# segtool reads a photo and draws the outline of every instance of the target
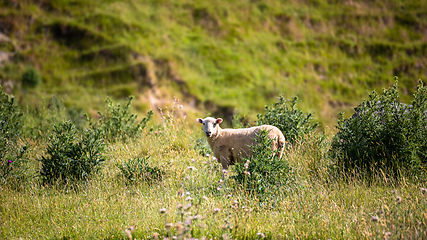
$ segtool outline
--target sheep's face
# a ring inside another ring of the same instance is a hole
[[[223,120],[224,119],[218,118],[217,119],[210,117],[208,117],[204,119],[198,118],[197,120],[198,122],[203,124],[203,130],[206,136],[209,137],[215,136],[217,134],[219,125]]]

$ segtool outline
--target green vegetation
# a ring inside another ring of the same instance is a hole
[[[254,155],[246,159],[242,162],[238,163],[235,170],[236,175],[232,177],[250,193],[262,195],[273,195],[274,200],[274,195],[282,192],[286,189],[290,189],[289,182],[289,164],[281,159],[271,150],[272,140],[268,138],[268,132],[264,130],[257,135],[256,141],[258,145],[252,147],[253,149]]]
[[[425,137],[427,133],[427,99],[426,88],[421,81],[414,94],[414,98],[411,105],[404,104],[399,101],[399,94],[396,81],[395,86],[384,90],[382,96],[375,92],[371,93],[368,100],[363,101],[359,106],[355,108],[355,112],[352,117],[345,119],[342,115],[338,122],[338,127],[339,131],[335,136],[332,142],[331,156],[337,160],[337,167],[345,171],[353,170],[357,170],[359,174],[372,174],[373,171],[383,170],[390,174],[397,174],[404,169],[410,171],[415,175],[423,179],[427,176],[425,167],[427,166],[427,141]]]
[[[38,86],[41,82],[41,78],[37,71],[33,68],[29,68],[23,73],[22,78],[22,87],[25,88],[34,88]]]
[[[28,141],[28,169],[22,173],[29,181],[3,182],[0,186],[0,215],[4,220],[0,228],[0,237],[5,238],[106,238],[114,239],[140,238],[221,238],[225,239],[294,238],[422,238],[426,236],[427,195],[426,182],[416,171],[407,171],[406,165],[399,165],[400,174],[396,175],[386,166],[378,164],[372,166],[373,174],[358,174],[351,169],[336,169],[336,161],[328,152],[337,137],[344,137],[339,133],[330,141],[322,134],[312,131],[302,136],[291,148],[287,148],[282,160],[272,157],[268,147],[270,141],[261,135],[259,140],[261,144],[253,149],[257,153],[245,162],[230,168],[226,180],[222,179],[221,165],[211,156],[201,155],[202,144],[196,140],[203,136],[202,130],[189,124],[181,106],[176,103],[172,109],[163,109],[160,122],[142,130],[138,137],[103,143],[104,132],[94,126],[79,132],[70,120],[54,126],[50,138],[39,137]],[[412,106],[425,106],[425,88],[420,84]],[[409,129],[412,124],[425,129],[425,120],[412,118],[403,125]],[[45,175],[45,162],[49,163],[56,175]],[[393,95],[396,87],[384,91],[385,99]],[[423,147],[423,139],[416,138],[422,142],[413,142],[415,147]],[[2,104],[10,103],[10,98],[4,98]],[[419,110],[408,115],[419,115]],[[42,154],[42,165],[37,161]],[[372,110],[362,104],[367,112]]]
[[[166,173],[157,167],[152,167],[147,164],[148,158],[142,157],[138,157],[129,160],[117,165],[121,172],[120,177],[130,185],[139,183],[140,182],[155,182],[163,179],[163,175]]]
[[[79,136],[77,129],[71,121],[67,121],[54,126],[53,132],[48,140],[46,150],[47,156],[43,156],[41,159],[42,166],[40,171],[40,175],[43,183],[53,184],[51,183],[59,182],[68,184],[77,181],[87,180],[98,171],[101,165],[105,161],[104,152],[104,133],[101,129],[94,126],[84,130],[82,136]]]
[[[23,177],[24,177],[25,165],[23,164],[26,147],[22,143],[21,135],[22,133],[22,112],[16,104],[15,99],[5,94],[0,86],[0,184],[6,184],[13,183]]]
[[[121,140],[125,140],[131,138],[135,138],[145,128],[147,123],[151,118],[153,111],[149,111],[146,117],[142,118],[140,122],[136,122],[138,115],[130,113],[130,108],[133,98],[131,96],[125,106],[122,106],[119,104],[114,105],[111,99],[108,98],[106,101],[106,113],[99,113],[100,117],[100,127],[105,134],[106,138],[112,141]]]
[[[0,9],[1,31],[9,40],[0,39],[0,48],[10,56],[0,71],[2,82],[10,81],[13,86],[11,90],[15,95],[21,95],[20,78],[30,65],[43,77],[43,87],[31,94],[23,94],[20,105],[34,105],[33,93],[43,98],[54,94],[63,97],[65,105],[83,109],[95,115],[93,110],[101,107],[107,96],[125,100],[130,95],[137,96],[134,103],[139,112],[163,107],[158,101],[171,102],[174,96],[181,99],[183,105],[195,107],[198,112],[224,116],[232,113],[235,107],[252,122],[265,105],[273,103],[276,96],[297,96],[302,100],[300,108],[314,113],[324,129],[335,124],[334,117],[341,111],[347,112],[373,89],[378,90],[393,83],[389,80],[394,76],[398,76],[403,90],[402,98],[405,103],[410,97],[409,93],[425,75],[427,49],[425,30],[427,23],[427,2],[418,0],[406,1],[395,0],[389,1],[289,1],[285,3],[277,0],[257,1],[247,0],[236,3],[222,0],[210,1],[200,1],[176,0],[165,3],[157,1],[100,1],[71,0],[37,1],[26,0],[17,2],[3,1]]]
[[[0,1],[0,194],[0,239],[146,239],[150,238],[275,239],[421,239],[427,237],[426,124],[426,89],[420,79],[425,78],[426,56],[427,1],[385,1],[245,0],[236,2],[223,0],[203,1],[175,0],[171,1],[99,0],[24,0],[20,1]],[[280,126],[289,142],[282,160],[271,157],[265,138],[250,161],[231,167],[225,180],[220,165],[211,155],[202,131],[193,121],[196,114],[222,117],[235,126],[251,126],[255,120]],[[343,111],[337,130],[333,129],[337,113]],[[400,83],[388,89],[393,76],[399,76]],[[384,88],[383,95],[366,92]]]
[[[266,124],[275,126],[279,128],[283,133],[286,139],[289,143],[293,144],[302,139],[306,135],[316,130],[319,124],[318,122],[313,119],[313,113],[306,113],[300,109],[295,106],[298,100],[297,96],[287,101],[283,96],[280,96],[277,102],[269,106],[265,106],[265,114],[257,114],[257,125],[262,125]]]

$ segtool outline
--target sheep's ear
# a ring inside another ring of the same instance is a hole
[[[197,118],[197,120],[199,123],[203,123],[203,119],[199,118]]]
[[[217,120],[216,118],[216,123],[219,124],[223,122],[223,119],[222,118],[218,118]]]

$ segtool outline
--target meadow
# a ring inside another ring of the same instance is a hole
[[[427,1],[399,1],[246,0],[235,3],[223,0],[207,1],[176,0],[172,1],[102,0],[24,0],[0,2],[0,80],[1,86],[0,139],[0,239],[304,239],[426,239],[427,235],[426,126],[427,96],[421,80],[426,78]],[[197,117],[224,117],[226,127],[240,127],[256,124],[257,115],[278,110],[268,109],[281,95],[286,99],[298,96],[298,109],[319,121],[320,125],[304,133],[307,116],[295,111],[275,115],[281,124],[303,134],[292,142],[290,137],[282,161],[289,167],[287,172],[277,176],[285,181],[262,191],[249,191],[245,181],[240,183],[238,166],[232,167],[224,180],[220,164],[212,157]],[[60,159],[69,161],[63,169],[52,163],[64,176],[42,170],[60,151],[77,155]],[[345,155],[330,156],[331,149],[347,146],[354,154],[365,153],[374,154],[374,160],[361,157],[349,161]],[[368,92],[390,87],[394,82],[401,95],[395,97],[393,92],[376,97]],[[56,126],[72,126],[76,127],[63,134],[55,133]],[[122,110],[129,96],[134,96],[132,104]],[[82,174],[79,161],[90,164]],[[365,118],[348,118],[366,112]],[[347,166],[337,164],[342,156]],[[388,110],[391,115],[377,115]]]
[[[328,239],[419,239],[427,236],[427,197],[426,182],[419,179],[409,172],[402,172],[398,178],[390,178],[387,173],[380,172],[369,177],[350,173],[334,174],[329,171],[332,161],[326,154],[330,145],[330,134],[325,138],[319,138],[319,133],[310,133],[287,149],[283,160],[290,165],[290,181],[271,194],[265,195],[248,192],[243,185],[232,179],[236,168],[232,167],[224,182],[220,165],[210,154],[199,124],[182,114],[184,110],[178,103],[174,108],[164,111],[160,123],[146,127],[140,136],[132,140],[109,143],[105,151],[106,160],[103,164],[101,170],[86,181],[65,185],[61,182],[50,184],[42,184],[37,171],[41,168],[39,159],[46,154],[46,140],[34,140],[27,143],[30,150],[26,156],[29,160],[25,161],[27,180],[19,180],[19,184],[1,184],[1,237],[7,239],[186,239],[305,239],[309,238]],[[122,175],[119,166],[136,157],[145,158],[149,167],[163,170],[161,177],[156,179],[140,178],[130,182]]]

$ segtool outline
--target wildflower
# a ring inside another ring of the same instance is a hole
[[[167,209],[163,208],[162,208],[158,211],[162,214],[163,214],[167,212]]]
[[[159,233],[155,232],[153,234],[153,239],[159,239]]]
[[[230,194],[229,194],[225,197],[230,198],[233,196]]]
[[[184,211],[189,210],[187,209],[191,208],[192,204],[190,203],[184,207]]]
[[[164,226],[167,228],[173,228],[174,226],[174,224],[172,223],[168,223]]]
[[[192,223],[192,217],[191,216],[189,217],[185,220],[184,219],[184,224],[188,226],[190,226]]]
[[[422,194],[426,194],[427,192],[427,188],[421,188],[421,190]]]
[[[211,154],[206,154],[206,157],[209,157],[210,155]]]
[[[135,228],[132,226],[128,228],[125,230],[125,232],[129,239],[132,239],[132,233]]]
[[[178,204],[177,207],[178,210],[180,210],[184,207],[183,206],[182,204]]]
[[[218,208],[214,208],[214,214],[218,213],[219,211],[220,213],[220,209]]]
[[[12,163],[12,161],[10,160],[7,161],[10,163]]]
[[[189,201],[193,200],[191,199],[193,198],[189,196],[184,200]]]
[[[201,197],[206,201],[209,199],[205,196]]]
[[[185,195],[191,195],[191,193],[187,191],[186,193],[185,191]]]
[[[251,175],[250,172],[246,171],[244,171],[244,174],[247,175]]]
[[[218,159],[214,156],[211,158],[215,161],[218,161]]]
[[[403,199],[399,196],[397,196],[396,199],[396,203],[398,203],[399,204],[402,200]]]
[[[261,238],[265,238],[265,235],[263,233],[259,232],[256,234]]]
[[[392,190],[391,193],[393,194],[397,194],[397,190]]]
[[[249,165],[249,160],[244,164],[244,168],[247,169],[248,169]]]
[[[194,166],[190,166],[186,169],[193,170],[197,170]]]
[[[377,216],[372,216],[372,221],[376,222],[379,221],[379,217]]]

